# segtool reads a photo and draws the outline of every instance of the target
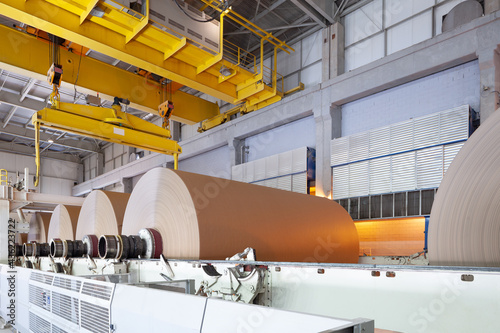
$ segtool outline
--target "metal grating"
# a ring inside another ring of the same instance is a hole
[[[50,292],[49,290],[32,285],[29,285],[29,302],[32,304],[48,311],[50,311]]]
[[[52,325],[52,333],[70,333],[66,331],[53,324]]]
[[[81,301],[81,327],[86,329],[94,333],[109,333],[110,320],[109,311],[105,308],[85,301]]]
[[[53,286],[57,287],[76,292],[80,292],[81,286],[81,281],[68,279],[62,277],[56,276],[54,280]]]
[[[51,323],[35,314],[30,311],[29,314],[29,328],[32,333],[47,333],[51,332]]]
[[[79,323],[79,299],[75,298],[55,292],[52,292],[52,313],[61,317],[78,325]]]
[[[82,294],[88,295],[94,297],[95,297],[106,300],[110,300],[112,291],[112,288],[108,286],[92,283],[88,282],[84,282],[82,290]]]
[[[430,189],[426,190],[410,191],[358,197],[354,197],[336,200],[340,205],[346,209],[354,220],[373,219],[383,218],[402,217],[429,215],[432,207],[436,189]]]
[[[30,276],[30,280],[35,281],[49,285],[52,285],[53,280],[53,276],[52,275],[44,274],[37,272],[33,271]]]

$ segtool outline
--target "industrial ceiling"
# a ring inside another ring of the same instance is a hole
[[[247,19],[290,45],[298,41],[336,21],[347,8],[353,9],[368,0],[338,0],[334,2],[326,0],[230,0],[226,2],[233,10]],[[25,75],[21,72],[0,67],[0,151],[13,152],[26,155],[34,155],[34,128],[31,124],[31,117],[37,111],[47,106],[52,87],[45,81]],[[62,132],[44,129],[41,138],[42,157],[78,162],[90,154],[101,151],[106,142]],[[224,25],[224,38],[242,48],[254,53],[259,51],[260,39],[233,22]],[[89,49],[87,56],[119,68],[134,72],[138,69],[131,65]],[[71,88],[65,87],[60,89],[61,101],[85,104],[85,95],[75,87]],[[146,113],[129,107],[128,112],[142,117],[150,121],[159,120],[158,116]],[[11,27],[24,25],[22,23],[0,15],[0,24]],[[186,2],[196,8],[201,8],[203,4],[195,0],[187,0]],[[196,90],[184,86],[184,90],[191,94],[200,95]],[[111,102],[103,101],[103,106],[110,107]],[[271,52],[273,48],[265,49],[265,53]],[[207,14],[216,15],[207,10]]]

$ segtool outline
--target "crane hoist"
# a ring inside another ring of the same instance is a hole
[[[178,156],[183,150],[176,141],[171,139],[171,133],[167,126],[158,126],[138,117],[122,111],[122,104],[128,105],[129,101],[115,96],[113,106],[109,108],[61,102],[58,90],[61,82],[62,70],[61,66],[53,65],[48,72],[48,80],[53,86],[53,91],[50,96],[51,106],[43,109],[35,113],[32,118],[32,122],[35,127],[36,163],[37,169],[35,181],[35,186],[38,185],[40,173],[40,128],[45,127],[110,142],[126,145],[159,153],[171,155],[174,157],[174,169],[178,168]],[[167,112],[162,113],[165,123],[171,115],[173,106],[170,101],[165,108]]]

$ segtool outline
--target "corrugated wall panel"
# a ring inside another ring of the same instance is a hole
[[[240,164],[241,165],[236,165],[232,167],[232,180],[239,181],[244,181],[244,174],[243,174],[245,170],[244,166]]]
[[[286,175],[288,175],[292,173],[292,160],[293,152],[291,151],[287,151],[289,152],[285,152],[278,155],[279,157],[279,170],[278,174],[281,176]]]
[[[408,190],[415,189],[416,183],[415,178],[416,173],[415,162],[415,152],[410,152],[401,154],[392,156],[392,167],[391,165],[392,181],[391,192],[405,191]]]
[[[303,148],[299,148],[292,151],[292,173],[302,172],[307,170],[307,147],[301,147]]]
[[[283,190],[291,191],[292,189],[292,176],[290,175],[286,175],[288,176],[284,176],[277,178],[277,188]]]
[[[261,159],[254,161],[254,181],[257,180],[261,180],[266,178],[266,160],[264,159]]]
[[[430,146],[435,145],[440,143],[439,138],[439,122],[440,114],[432,114],[427,116],[416,118],[414,122],[414,148],[417,149]]]
[[[349,162],[349,137],[343,137],[332,140],[331,145],[331,166],[344,164]]]
[[[300,193],[307,194],[307,172],[303,172],[305,173],[296,174],[292,175],[292,191],[295,192]]]
[[[255,163],[253,162],[249,162],[244,164],[245,168],[244,177],[245,177],[243,181],[249,183],[254,181],[255,179]]]
[[[391,153],[397,153],[413,149],[413,120],[409,120],[411,121],[407,121],[395,124],[390,126]]]
[[[382,157],[382,158],[371,160],[369,161],[370,169],[370,173],[369,194],[388,193],[391,189],[391,157]]]
[[[369,158],[369,141],[370,137],[369,132],[362,133],[356,134],[349,137],[349,153],[348,158],[349,162],[353,162],[363,160]]]
[[[434,147],[416,151],[417,171],[417,189],[421,189],[438,187],[442,178],[443,174],[443,147],[441,146]]]
[[[440,113],[440,139],[441,143],[454,142],[452,141],[462,140],[467,138],[469,133],[468,121],[469,117],[469,106],[462,106]]]
[[[361,162],[354,163],[349,165],[349,196],[351,197],[364,195],[369,192],[369,161],[365,161]]]
[[[446,172],[452,161],[455,157],[464,144],[465,143],[461,142],[459,143],[452,144],[444,147],[444,156],[443,169],[444,167],[443,173],[447,173]]]
[[[266,165],[266,176],[264,177],[268,178],[277,177],[279,174],[279,155],[274,155],[266,158],[265,157]]]
[[[369,153],[369,158],[372,158],[381,156],[386,155],[390,153],[390,128],[388,125],[387,127],[383,127],[370,131],[370,135],[369,142],[370,146]]]
[[[332,168],[332,187],[333,199],[345,198],[349,196],[349,165],[343,165],[343,166]]]

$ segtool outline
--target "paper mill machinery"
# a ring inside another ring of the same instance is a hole
[[[387,330],[405,332],[495,332],[500,306],[500,268],[469,265],[445,266],[428,265],[424,257],[408,258],[414,265],[401,265],[329,262],[324,259],[340,254],[339,243],[327,237],[317,237],[305,261],[286,260],[299,246],[283,235],[291,230],[273,230],[271,225],[256,227],[251,223],[241,224],[227,236],[218,231],[208,235],[214,238],[210,243],[199,239],[197,252],[226,248],[231,243],[238,252],[225,251],[209,259],[194,258],[190,255],[166,255],[165,239],[172,236],[153,227],[142,226],[136,232],[109,234],[87,234],[74,239],[56,237],[43,242],[20,242],[18,235],[30,231],[23,212],[31,210],[52,210],[56,204],[83,206],[83,199],[32,193],[24,181],[19,180],[9,186],[3,173],[0,192],[0,313],[5,329],[26,332],[290,332],[371,332]],[[232,103],[241,104],[240,108],[225,114],[211,113],[190,122],[204,121],[200,130],[206,130],[230,119],[232,113],[246,113],[280,100],[283,95],[276,70],[265,69],[262,61],[242,62],[241,49],[236,49],[237,61],[230,61],[224,56],[220,25],[215,22],[204,25],[182,22],[182,10],[194,12],[184,1],[177,11],[165,10],[167,1],[137,1],[133,7],[129,1],[83,1],[78,5],[71,1],[39,0],[20,1],[0,0],[0,7],[8,16],[40,25],[36,27],[83,44],[92,39],[92,48],[107,54],[110,49],[116,59],[135,63],[147,73],[155,72]],[[96,124],[104,127],[98,139],[118,138],[130,130],[144,129],[141,134],[158,131],[153,144],[145,148],[157,147],[159,139],[164,140],[163,152],[180,153],[180,147],[161,129],[151,129],[149,125],[122,112],[119,100],[111,110],[64,103],[55,98],[51,108],[44,109],[33,118],[35,125],[52,127],[91,136]],[[289,246],[272,260],[263,260],[263,245],[238,240],[242,234],[267,235],[271,242]],[[291,50],[287,45],[253,26],[249,26],[273,45],[275,61],[277,50]],[[236,15],[220,1],[202,1],[220,11],[222,18]],[[180,92],[173,92],[177,117],[186,116],[176,99],[188,98]],[[304,235],[318,223],[313,217],[302,219]],[[64,10],[54,17],[39,14],[53,8]],[[142,145],[144,140],[135,141],[137,135],[130,135],[123,143]],[[218,180],[217,191],[225,192],[225,180]],[[176,72],[177,67],[170,64],[182,64],[188,74]],[[226,211],[212,209],[213,215],[222,218]],[[108,96],[119,96],[112,88],[104,87]],[[151,99],[155,109],[164,100]],[[153,54],[150,59],[140,58],[143,53]],[[394,262],[379,257],[376,262]],[[89,29],[80,28],[84,21]],[[256,223],[261,217],[252,215]],[[189,214],[199,214],[195,208]],[[303,207],[299,204],[288,209]]]
[[[500,281],[500,269],[491,267],[470,267],[346,264],[323,262],[328,255],[342,250],[333,239],[319,239],[307,262],[259,261],[259,247],[244,249],[245,244],[240,244],[244,251],[216,260],[182,259],[165,256],[162,239],[170,236],[150,228],[142,228],[135,234],[105,235],[88,235],[76,240],[52,239],[47,243],[34,242],[14,245],[15,232],[27,232],[27,223],[21,217],[9,216],[9,212],[52,203],[56,200],[74,204],[78,198],[54,197],[30,193],[21,187],[1,186],[2,244],[10,244],[2,247],[0,313],[5,322],[21,332],[161,332],[165,330],[179,332],[375,332],[381,329],[403,332],[424,332],[471,331],[494,332]],[[311,196],[292,193],[304,200]],[[226,246],[215,241],[216,248]]]

